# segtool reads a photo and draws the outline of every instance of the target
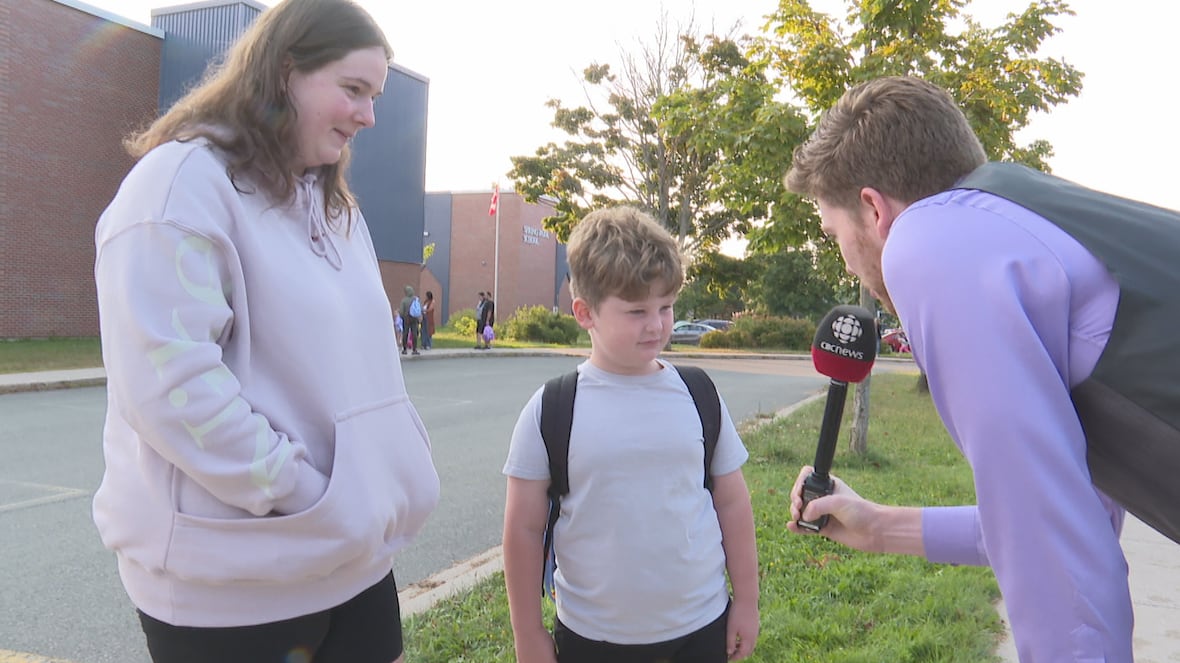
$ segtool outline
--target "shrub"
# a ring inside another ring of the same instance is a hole
[[[700,348],[748,348],[753,347],[753,339],[748,333],[737,329],[732,328],[725,331],[710,332],[703,335],[700,340]]]
[[[815,325],[811,321],[794,318],[769,316],[744,316],[736,320],[732,328],[724,335],[733,335],[734,344],[721,347],[743,347],[792,350],[802,351],[809,348],[815,333]],[[714,335],[709,334],[701,340],[707,338]]]
[[[555,312],[543,306],[538,305],[519,309],[503,324],[503,332],[506,337],[521,341],[561,344],[572,344],[576,342],[581,328],[572,316]]]
[[[452,314],[447,323],[444,329],[451,331],[464,336],[474,336],[476,324],[475,313],[474,308],[466,308],[458,311]]]

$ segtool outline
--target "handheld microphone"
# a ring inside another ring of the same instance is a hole
[[[829,475],[836,447],[846,396],[848,383],[860,382],[870,373],[877,351],[876,320],[869,311],[859,306],[843,305],[832,309],[819,323],[811,351],[814,366],[818,372],[831,378],[814,464],[814,469],[803,484],[801,514],[811,500],[833,493],[834,485]],[[798,520],[798,526],[817,533],[827,522],[828,516],[824,515],[814,521]]]

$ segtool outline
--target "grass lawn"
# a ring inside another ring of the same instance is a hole
[[[470,334],[461,334],[448,328],[441,328],[432,337],[432,347],[436,349],[470,349],[474,347],[475,341],[474,333]],[[562,348],[579,347],[589,349],[590,345],[588,336],[584,331],[576,343],[571,346],[564,344],[551,344],[496,338],[492,343],[493,347],[504,348]]]
[[[51,370],[98,367],[102,366],[101,348],[98,337],[66,338],[0,341],[0,373],[18,373]],[[444,329],[432,336],[432,344],[435,349],[471,349],[474,345],[474,338]],[[549,344],[501,339],[493,340],[493,346],[501,348],[590,348],[589,338],[584,332],[574,345]],[[697,346],[673,345],[671,351],[698,351]]]
[[[98,367],[103,366],[100,346],[98,337],[87,338],[65,338],[0,341],[0,373],[16,373],[49,370]]]
[[[918,558],[860,553],[818,537],[791,535],[784,526],[789,519],[788,492],[800,467],[812,461],[824,406],[820,400],[785,418],[742,434],[752,456],[745,469],[755,513],[761,574],[761,636],[751,661],[782,663],[823,661],[841,663],[924,662],[973,663],[996,661],[992,653],[1002,628],[992,603],[1000,596],[990,569],[933,565]],[[880,375],[873,378],[869,454],[859,459],[840,449],[833,470],[867,498],[886,504],[961,504],[974,502],[970,470],[946,435],[927,396],[916,394],[914,375]],[[424,663],[514,662],[510,624],[502,573],[406,621],[406,660]],[[547,621],[552,619],[552,607],[546,603]]]

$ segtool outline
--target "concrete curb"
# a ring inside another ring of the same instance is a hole
[[[17,384],[0,384],[0,395],[6,394],[27,392],[42,391],[99,386],[106,385],[106,377],[91,378],[68,380],[33,382],[29,382]]]
[[[99,386],[105,384],[106,380],[105,368],[99,367],[65,369],[18,373],[6,373],[0,374],[0,394],[34,391],[43,391],[77,387]]]
[[[0,374],[0,395],[14,393],[99,386],[106,385],[105,370],[101,367],[35,372]],[[424,351],[419,355],[406,355],[401,357],[402,362],[460,358],[544,357],[552,356],[589,357],[589,348],[544,348],[506,349],[494,348],[486,351],[471,349],[444,349]],[[704,359],[732,359],[810,361],[810,355],[801,353],[765,353],[678,351],[662,354],[662,358],[673,361],[677,358]],[[903,357],[878,357],[876,362],[895,363],[911,363],[911,359]]]
[[[15,393],[101,386],[106,384],[105,370],[101,367],[37,372],[0,374],[0,395]],[[400,357],[403,362],[463,358],[535,357],[556,356],[589,357],[589,348],[546,348],[504,349],[494,348],[487,351],[471,349],[444,349],[424,351],[419,355],[408,355]],[[705,359],[741,359],[802,361],[811,359],[809,355],[800,353],[738,353],[734,352],[716,353],[691,351],[683,352],[664,353],[661,358],[673,361],[678,358]],[[909,362],[907,358],[880,357],[878,362]]]
[[[440,601],[470,589],[483,580],[503,570],[503,555],[502,546],[497,546],[491,549],[402,589],[398,595],[402,617],[423,612],[430,609]]]

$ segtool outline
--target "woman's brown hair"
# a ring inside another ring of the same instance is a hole
[[[312,72],[359,49],[381,47],[390,61],[393,52],[380,28],[366,11],[351,0],[285,0],[261,15],[235,43],[220,64],[209,68],[203,80],[146,129],[126,137],[124,147],[137,159],[159,145],[174,140],[207,139],[227,156],[229,176],[238,190],[246,190],[246,181],[262,189],[277,202],[290,200],[295,189],[295,176],[291,169],[298,147],[294,132],[296,111],[288,95],[286,81],[291,71]],[[350,228],[355,200],[344,177],[350,153],[347,145],[338,162],[320,167],[326,219],[338,222],[342,214]]]

